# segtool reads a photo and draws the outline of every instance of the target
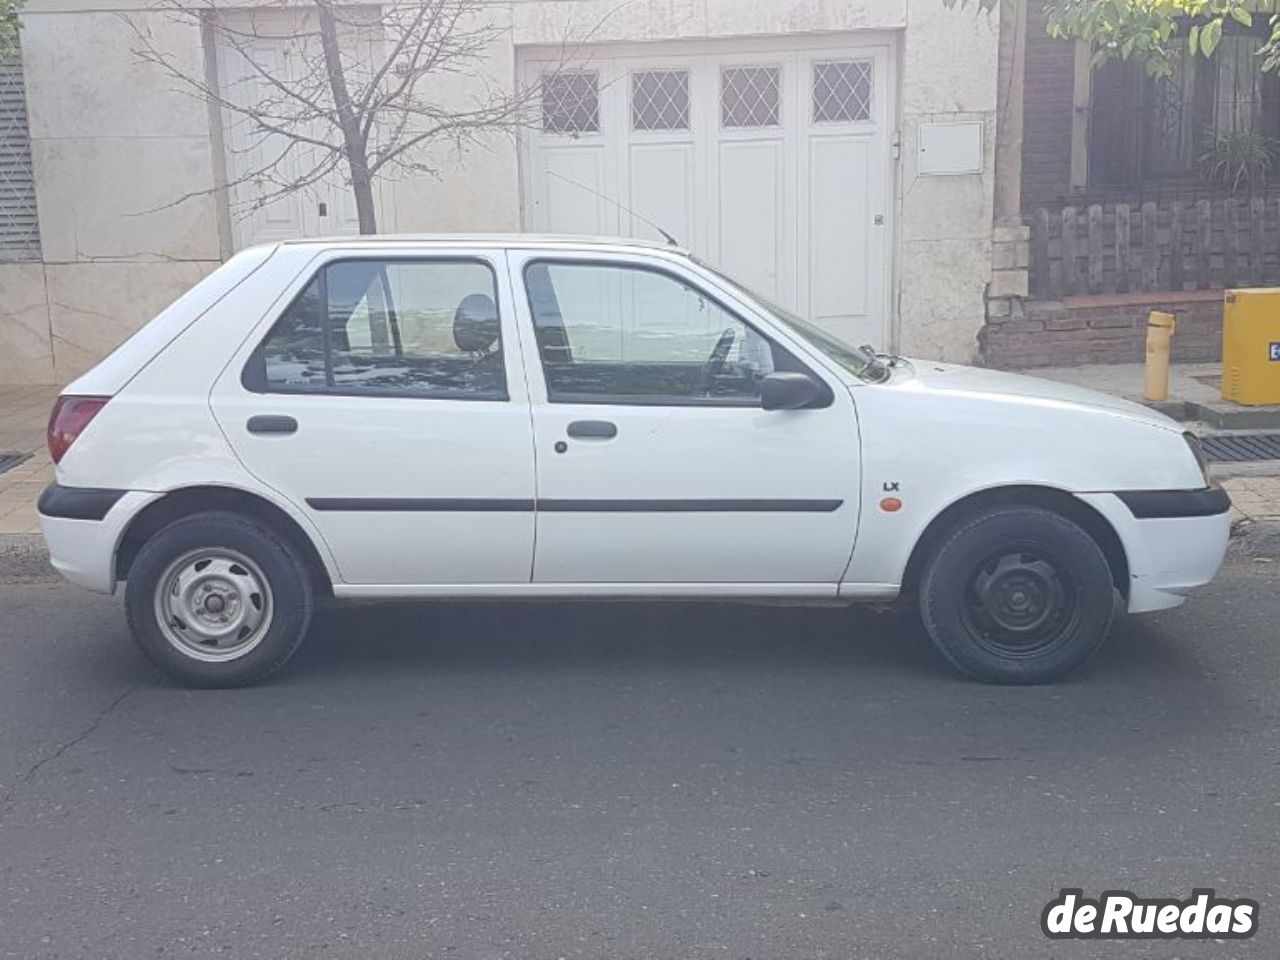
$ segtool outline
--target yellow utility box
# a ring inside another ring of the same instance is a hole
[[[1224,308],[1222,398],[1244,405],[1280,404],[1280,288],[1230,290],[1226,292]]]

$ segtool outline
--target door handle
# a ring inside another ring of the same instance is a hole
[[[617,427],[613,422],[594,420],[572,421],[567,428],[568,437],[579,439],[611,439],[617,435]]]
[[[290,416],[278,415],[256,415],[249,418],[246,425],[248,432],[255,434],[291,434],[297,431],[298,425],[296,419]]]

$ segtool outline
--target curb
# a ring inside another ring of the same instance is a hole
[[[38,534],[0,534],[0,581],[39,581],[57,579],[59,575],[50,565],[47,548],[42,536]]]
[[[1188,400],[1168,400],[1164,401],[1142,401],[1145,405],[1175,420],[1186,423],[1201,422],[1216,430],[1272,430],[1280,427],[1280,409],[1275,406],[1236,409]]]
[[[1280,522],[1244,520],[1233,524],[1231,533],[1232,537],[1228,552],[1228,560],[1233,559],[1263,563],[1280,560]]]

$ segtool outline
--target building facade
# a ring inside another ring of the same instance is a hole
[[[768,298],[851,341],[959,362],[976,359],[990,285],[1007,282],[993,266],[993,250],[1017,263],[1022,234],[993,231],[998,103],[999,17],[971,10],[948,10],[940,0],[776,0],[634,0],[515,0],[491,8],[504,30],[485,55],[485,81],[519,89],[540,88],[539,115],[518,136],[499,134],[481,147],[434,156],[435,173],[398,177],[377,184],[378,219],[383,232],[541,231],[657,237],[659,229]],[[237,249],[284,237],[355,232],[352,200],[340,177],[258,207],[227,190],[249,150],[224,112],[182,93],[160,68],[137,57],[139,28],[185,72],[212,77],[236,97],[253,88],[206,30],[130,0],[29,0],[23,19],[20,83],[23,109],[0,113],[6,136],[0,179],[0,382],[67,382],[100,359],[146,320]],[[563,41],[589,24],[589,43],[575,43],[566,67]],[[468,102],[468,85],[452,80],[458,104]]]
[[[1176,314],[1175,359],[1212,362],[1221,358],[1224,294],[1230,288],[1280,285],[1280,183],[1275,162],[1280,120],[1280,76],[1261,72],[1259,53],[1270,31],[1261,17],[1254,27],[1231,22],[1211,58],[1193,53],[1179,40],[1169,75],[1151,76],[1138,61],[1110,60],[1097,66],[1083,43],[1048,37],[1041,8],[1031,3],[1004,17],[1002,39],[1011,101],[1000,136],[1009,162],[1000,165],[996,217],[1025,231],[1027,276],[988,297],[989,321],[981,335],[983,361],[1001,367],[1140,361],[1144,355],[1147,319],[1152,310]]]

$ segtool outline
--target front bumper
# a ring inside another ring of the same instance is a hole
[[[1192,589],[1210,583],[1222,565],[1230,535],[1230,499],[1221,488],[1211,487],[1201,490],[1179,491],[1133,491],[1079,495],[1110,522],[1124,546],[1129,568],[1128,611],[1134,614],[1180,606]]]
[[[110,594],[115,590],[115,556],[121,538],[129,523],[144,506],[161,496],[156,493],[136,491],[113,491],[59,486],[55,483],[46,488],[38,504],[41,529],[49,551],[51,565],[70,582],[93,591]]]

